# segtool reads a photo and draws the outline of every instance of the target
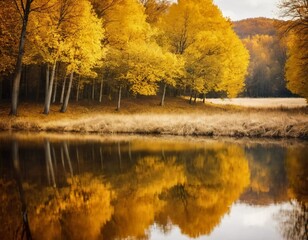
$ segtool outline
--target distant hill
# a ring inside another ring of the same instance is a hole
[[[251,18],[233,22],[233,28],[234,30],[239,36],[242,39],[250,36],[259,35],[267,35],[272,36],[277,35],[277,31],[275,26],[277,26],[281,21],[279,20],[260,17],[261,18]]]

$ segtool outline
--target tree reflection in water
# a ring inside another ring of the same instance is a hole
[[[286,166],[289,185],[288,193],[292,199],[291,204],[292,208],[287,210],[282,210],[279,215],[280,228],[283,234],[284,238],[289,240],[293,239],[300,240],[304,240],[308,239],[308,183],[307,185],[308,168],[307,161],[308,151],[307,147],[290,147],[287,154]]]
[[[179,184],[175,186],[167,193],[165,198],[167,203],[164,212],[167,218],[169,216],[172,222],[180,227],[181,231],[191,237],[197,237],[201,235],[208,234],[212,232],[215,226],[219,225],[221,219],[228,211],[233,202],[237,200],[249,183],[249,172],[248,165],[243,150],[237,146],[225,146],[221,144],[213,147],[207,147],[202,154],[197,154],[192,160],[184,162],[186,180],[184,184]]]
[[[241,145],[214,142],[188,143],[190,142],[152,141],[92,142],[59,141],[45,139],[31,143],[20,142],[21,150],[21,169],[20,174],[27,204],[30,226],[34,239],[121,239],[125,238],[148,239],[150,228],[154,224],[166,233],[176,225],[180,228],[181,232],[191,238],[210,234],[225,215],[229,213],[231,205],[238,200],[247,187],[251,190],[271,193],[270,189],[275,188],[270,177],[272,169],[265,169],[268,174],[264,177],[258,174],[263,167],[261,161],[247,160],[246,153]],[[0,218],[2,227],[0,231],[1,236],[12,236],[21,220],[16,210],[22,205],[17,191],[12,191],[11,187],[15,186],[9,173],[12,166],[1,167],[4,160],[1,156],[7,157],[11,154],[0,154],[0,172],[6,172],[0,176],[1,214]],[[304,190],[305,181],[297,179],[299,171],[305,176],[303,161],[285,160],[290,189],[281,192],[299,200],[299,193]],[[293,202],[296,207],[292,213],[283,213],[283,224],[294,230],[288,223],[300,218],[304,206]],[[255,170],[251,185],[249,166]],[[295,157],[297,149],[289,155]],[[5,151],[0,147],[0,152]],[[307,196],[305,191],[303,196]],[[248,196],[247,201],[251,200]]]
[[[22,183],[22,177],[20,171],[19,149],[17,140],[12,142],[11,150],[13,174],[13,178],[9,179],[4,177],[0,179],[0,195],[1,199],[0,204],[1,211],[0,218],[0,237],[4,238],[15,239],[17,238],[31,240],[32,236],[29,224],[28,217],[28,208],[25,196],[25,191],[24,187]]]

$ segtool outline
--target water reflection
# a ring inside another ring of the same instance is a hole
[[[267,205],[273,203],[280,203],[288,200],[287,188],[288,184],[287,174],[286,171],[287,169],[285,165],[287,158],[287,150],[284,146],[278,145],[272,145],[257,144],[246,147],[246,154],[248,162],[251,175],[251,181],[249,189],[241,196],[241,200],[250,204],[261,205]]]
[[[212,141],[203,141],[197,142],[149,139],[139,139],[115,141],[81,141],[67,139],[60,141],[55,138],[40,137],[26,140],[12,137],[0,140],[0,175],[1,195],[0,235],[10,239],[26,237],[30,240],[32,233],[33,239],[122,239],[126,238],[143,239],[151,238],[153,225],[166,235],[176,226],[180,229],[181,233],[189,238],[194,238],[205,235],[210,236],[214,229],[219,229],[223,218],[229,214],[235,202],[256,205],[264,205],[292,200],[296,208],[279,211],[283,217],[275,219],[281,222],[281,233],[288,240],[293,236],[308,236],[303,224],[307,219],[307,166],[306,161],[307,151],[305,147],[290,148],[273,146],[255,145],[250,146]],[[28,213],[29,225],[27,230],[27,223],[19,212]],[[294,223],[294,217],[300,222],[295,226],[287,223]],[[295,235],[298,225],[302,226]],[[15,160],[19,159],[18,168]]]
[[[292,208],[288,210],[281,211],[279,215],[280,219],[280,227],[285,238],[286,239],[308,239],[308,173],[308,163],[307,165],[308,147],[289,147],[287,154],[286,166],[289,185],[288,194],[298,201],[291,201]]]

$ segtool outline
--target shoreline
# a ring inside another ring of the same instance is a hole
[[[114,110],[114,106],[113,102],[105,102],[103,105],[92,102],[72,102],[67,112],[63,113],[58,112],[59,105],[52,105],[50,114],[46,115],[42,114],[42,105],[37,103],[23,103],[20,107],[19,117],[8,116],[9,108],[9,104],[0,105],[0,131],[18,131],[64,133],[97,134],[125,134],[175,136],[225,137],[242,138],[285,138],[308,140],[308,108],[257,108],[234,106],[228,106],[205,103],[197,103],[192,105],[183,99],[179,98],[169,98],[165,107],[161,107],[157,104],[159,99],[157,98],[146,98],[140,103],[139,99],[133,100],[128,100],[123,101],[123,110],[118,112]]]
[[[279,114],[269,113],[265,116],[260,113],[251,113],[247,114],[241,113],[219,113],[210,115],[202,114],[123,114],[119,115],[109,114],[86,116],[76,119],[45,120],[41,122],[39,118],[34,121],[28,121],[27,118],[16,118],[12,119],[8,122],[0,122],[0,131],[25,131],[34,132],[67,133],[94,134],[126,134],[149,135],[197,136],[206,137],[265,138],[296,138],[304,140],[308,140],[308,121],[307,117],[299,115],[290,117],[286,114]]]
[[[118,134],[110,134],[68,133],[42,132],[16,131],[6,132],[0,132],[0,143],[6,143],[17,140],[21,146],[24,144],[29,144],[42,145],[46,140],[51,143],[68,142],[75,144],[88,143],[113,143],[121,142],[125,143],[132,142],[145,142],[150,145],[153,152],[153,146],[157,144],[157,143],[164,146],[172,145],[176,142],[177,144],[190,145],[217,144],[215,143],[229,144],[248,147],[257,146],[265,146],[294,147],[305,147],[307,144],[307,140],[296,138],[250,138],[244,137],[240,138],[228,137],[188,136],[162,135]]]

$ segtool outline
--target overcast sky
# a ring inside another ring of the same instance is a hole
[[[232,21],[238,20],[255,17],[259,17],[278,18],[278,14],[277,13],[278,11],[276,6],[279,1],[280,0],[213,0],[213,1],[222,11],[224,16],[226,17],[230,17]]]

